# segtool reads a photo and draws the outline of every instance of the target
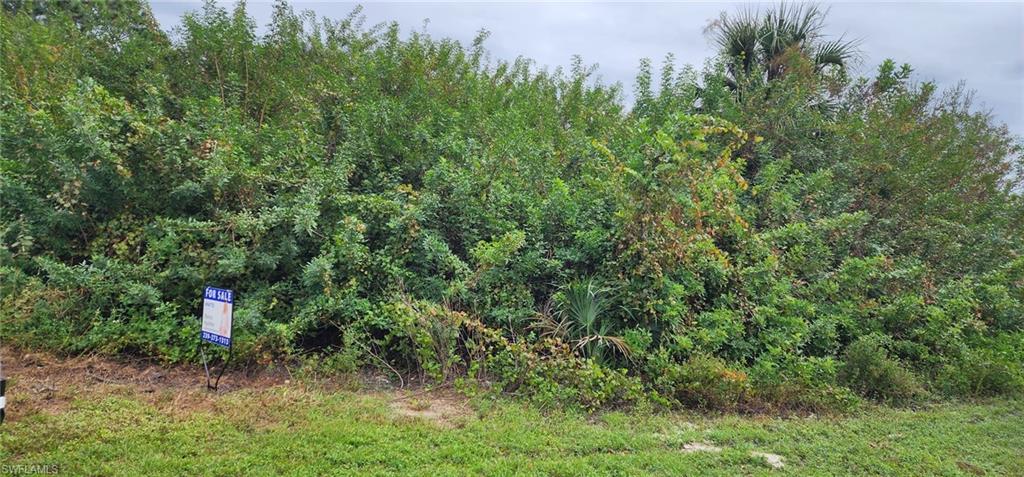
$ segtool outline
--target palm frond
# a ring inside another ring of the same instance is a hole
[[[590,335],[577,340],[574,349],[578,351],[584,350],[588,344],[595,343],[599,345],[605,345],[610,347],[624,357],[628,359],[632,359],[632,350],[627,342],[622,337],[603,335]]]
[[[593,278],[570,283],[566,292],[566,309],[570,319],[580,327],[585,333],[589,334],[597,328],[599,318],[607,310],[607,303],[603,295],[606,290],[599,286]]]
[[[627,358],[631,356],[628,345],[622,338],[612,335],[613,327],[608,312],[614,299],[610,297],[612,289],[601,285],[595,278],[588,278],[568,283],[562,290],[558,312],[547,318],[538,321],[538,326],[544,327],[547,333],[558,333],[565,341],[574,343],[574,351],[602,362],[606,357],[605,351],[609,348]]]
[[[723,13],[720,19],[712,28],[715,32],[715,41],[726,55],[739,64],[744,73],[749,73],[754,63],[758,61],[758,49],[761,42],[762,32],[757,12],[747,8],[733,17]]]
[[[807,44],[816,41],[822,34],[824,27],[824,17],[828,13],[815,4],[807,4],[805,5],[800,5],[790,12],[790,16],[787,19],[787,27],[789,31],[789,39],[791,43]]]
[[[848,66],[859,59],[860,54],[858,50],[859,40],[846,40],[843,36],[838,39],[824,42],[819,45],[814,54],[813,60],[816,68],[820,70],[827,66],[832,66],[843,68]]]
[[[740,74],[750,74],[756,65],[760,65],[763,73],[771,80],[783,74],[786,54],[793,51],[813,61],[817,70],[830,66],[844,67],[858,58],[857,41],[850,41],[841,37],[837,40],[824,40],[825,20],[828,10],[814,4],[799,4],[783,3],[762,13],[748,8],[743,9],[732,15],[723,13],[719,20],[709,25],[708,31],[714,32],[714,38],[722,54],[732,60],[728,70],[735,79]]]
[[[549,300],[543,309],[538,312],[529,326],[529,328],[539,331],[541,337],[567,340],[571,331],[572,324],[566,315],[554,312],[552,302]]]

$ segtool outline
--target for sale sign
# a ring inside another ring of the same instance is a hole
[[[5,378],[0,377],[0,423],[3,423],[5,415],[5,400],[6,382]]]
[[[232,316],[233,310],[233,291],[211,287],[206,287],[204,293],[204,300],[201,333],[201,339],[217,345],[231,347]]]

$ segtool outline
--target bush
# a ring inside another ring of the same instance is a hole
[[[876,336],[865,336],[848,346],[844,354],[844,362],[838,374],[838,380],[859,394],[877,401],[898,404],[905,404],[921,396],[923,391],[916,376],[897,361],[888,356],[888,352]]]
[[[1024,380],[1019,371],[1020,367],[1009,363],[992,360],[976,355],[970,359],[950,364],[944,365],[936,378],[936,385],[946,394],[954,396],[963,396],[982,397],[1002,395],[1019,395],[1024,389]]]
[[[628,375],[626,370],[602,365],[592,358],[584,358],[573,352],[569,346],[556,339],[546,339],[532,346],[512,342],[492,335],[484,340],[488,348],[485,359],[486,377],[493,378],[500,390],[527,398],[544,407],[556,406],[580,407],[588,412],[603,409],[640,406],[646,406],[651,395],[647,393],[640,379]],[[477,336],[483,338],[484,332]]]
[[[355,375],[359,368],[359,360],[351,353],[342,350],[333,352],[329,351],[322,353],[311,353],[300,358],[299,365],[293,374],[296,379],[315,385],[324,382],[338,383],[353,388],[358,387],[359,381]]]
[[[756,393],[757,405],[770,410],[808,412],[830,412],[851,410],[860,403],[861,399],[848,388],[837,383],[838,365],[832,357],[821,358],[790,356],[784,356],[774,361],[766,357],[751,367],[751,381]]]
[[[696,355],[681,363],[674,362],[663,352],[652,357],[648,373],[652,376],[654,389],[661,395],[685,406],[717,410],[736,410],[748,402],[751,396],[751,388],[746,372],[730,369],[723,359],[701,354]]]
[[[935,379],[937,388],[947,395],[980,397],[1002,395],[1020,395],[1024,393],[1024,333],[1018,333],[1002,335],[997,339],[985,339],[971,347],[960,357],[942,366]]]

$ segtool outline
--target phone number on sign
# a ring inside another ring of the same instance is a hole
[[[217,344],[228,346],[231,344],[231,338],[224,337],[207,332],[201,332],[201,339]]]

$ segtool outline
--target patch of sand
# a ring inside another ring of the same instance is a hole
[[[751,451],[750,455],[757,458],[762,458],[770,466],[775,469],[779,469],[784,467],[783,459],[782,456],[775,454],[757,451]]]
[[[693,442],[686,444],[682,447],[683,452],[691,453],[698,452],[721,452],[723,448],[714,445],[700,442]]]
[[[390,405],[393,412],[400,416],[428,421],[440,426],[448,428],[462,427],[473,413],[472,409],[467,404],[466,399],[453,393],[433,392],[402,396],[391,400]]]

